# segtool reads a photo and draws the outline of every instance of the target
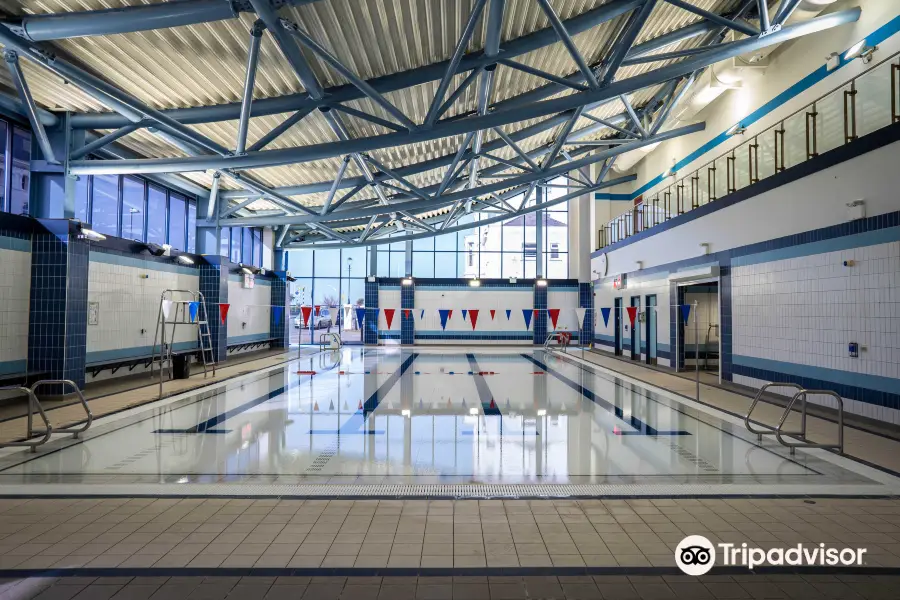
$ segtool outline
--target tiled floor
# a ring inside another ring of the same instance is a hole
[[[594,568],[643,567],[674,567],[673,549],[686,535],[703,535],[714,542],[750,543],[765,548],[801,543],[867,548],[865,566],[900,567],[900,499],[549,500],[425,501],[355,500],[139,499],[120,498],[53,500],[17,499],[0,501],[0,569],[99,568],[145,568],[414,569],[551,567]]]
[[[496,577],[492,576],[432,577],[295,577],[255,576],[233,577],[71,577],[0,581],[0,597],[4,600],[85,600],[90,599],[137,600],[366,600],[517,600],[533,599],[612,600],[719,599],[783,598],[800,599],[841,598],[849,600],[892,600],[896,598],[900,576],[832,575],[748,575],[741,576],[711,576],[696,578],[674,575]]]

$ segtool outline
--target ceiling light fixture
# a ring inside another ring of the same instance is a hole
[[[87,227],[81,226],[79,233],[82,237],[95,242],[106,240],[106,236]]]
[[[193,265],[194,261],[186,255],[180,254],[175,257],[176,261],[183,265]]]

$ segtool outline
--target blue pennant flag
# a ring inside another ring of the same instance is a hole
[[[682,315],[684,323],[687,324],[688,322],[691,309],[691,305],[687,304],[681,306]]]
[[[440,309],[438,310],[440,318],[442,330],[445,330],[448,318],[453,311],[446,309]]]
[[[611,310],[612,309],[608,307],[604,307],[600,309],[604,320],[604,326],[608,326],[609,319]]]
[[[420,320],[424,320],[424,317],[425,311],[426,310],[422,309],[420,315]]]
[[[277,327],[281,322],[283,311],[284,306],[273,306],[272,309],[273,311],[274,323]]]
[[[510,320],[511,316],[511,309],[508,309],[504,312],[506,312],[507,319]]]
[[[188,303],[190,320],[192,322],[196,321],[198,313],[199,306],[199,302],[193,301]]]
[[[530,329],[533,313],[533,309],[523,309],[523,316],[526,325],[526,329]]]
[[[358,326],[362,325],[365,318],[365,310],[367,310],[363,307],[358,307],[355,309]]]
[[[467,309],[462,309],[462,316],[464,320],[467,318]]]

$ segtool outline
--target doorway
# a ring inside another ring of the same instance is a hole
[[[641,296],[632,296],[630,302],[630,306],[635,309],[633,312],[635,316],[631,331],[631,360],[635,360],[640,361],[642,354],[641,323]],[[631,322],[629,315],[629,323]]]
[[[687,325],[680,319],[683,344],[679,346],[680,358],[685,371],[692,373],[699,367],[701,373],[718,374],[720,369],[720,325],[719,286],[718,281],[690,283],[679,288],[680,294],[683,298],[683,304],[691,306],[690,317]]]
[[[646,340],[646,363],[652,365],[657,365],[657,295],[648,295],[645,300],[646,304],[646,316],[645,320]]]
[[[623,353],[622,319],[622,299],[617,297],[614,301],[614,332],[615,342],[614,354],[620,357]]]

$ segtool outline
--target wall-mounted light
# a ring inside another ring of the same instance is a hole
[[[829,72],[836,70],[840,66],[841,62],[840,54],[836,52],[831,52],[826,58],[826,70]]]
[[[82,237],[91,241],[102,241],[106,239],[106,236],[82,225],[80,228],[79,232]]]
[[[726,131],[726,135],[731,136],[744,134],[746,132],[746,128],[739,123],[737,123],[731,127]]]
[[[517,279],[515,277],[511,277],[510,279],[509,277],[509,283],[513,284],[517,283]]]
[[[537,412],[537,416],[541,417],[546,416],[547,412],[545,409],[539,409]]]
[[[473,407],[469,409],[469,414],[472,415],[477,415],[478,413],[478,409]]]
[[[413,285],[413,279],[411,278],[404,278],[401,283],[405,286],[409,286]]]
[[[639,261],[636,261],[636,269],[638,270],[642,270],[643,266],[643,261]]]
[[[539,287],[546,287],[547,285],[547,280],[545,279],[540,279],[536,280],[536,285]]]
[[[469,285],[472,287],[479,287],[481,284],[479,279],[478,278],[474,278],[469,281]]]
[[[851,47],[845,54],[845,60],[849,61],[856,58],[861,58],[864,64],[871,62],[873,54],[879,48],[876,46],[868,46],[866,43],[866,39],[862,39]]]
[[[401,416],[409,418],[411,415],[411,411],[408,409],[402,409],[401,412]]]
[[[185,255],[181,254],[179,254],[175,259],[177,262],[183,265],[192,265],[195,263],[192,259]]]

